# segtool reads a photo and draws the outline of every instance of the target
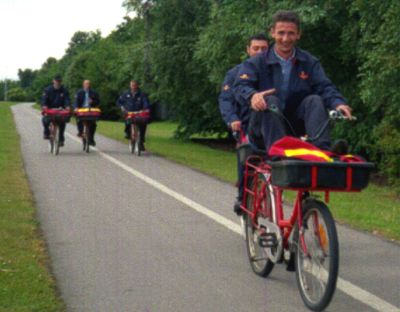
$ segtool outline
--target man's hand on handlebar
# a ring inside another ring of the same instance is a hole
[[[351,119],[353,118],[352,113],[352,108],[346,104],[341,104],[336,107],[336,110],[341,112],[345,117],[347,119]]]
[[[264,91],[255,93],[251,98],[251,108],[256,111],[263,111],[267,109],[267,104],[264,98],[267,95],[271,95],[275,93],[276,91],[276,89],[271,89]]]
[[[235,121],[230,124],[230,126],[232,130],[232,132],[239,132],[241,129],[241,121],[237,120],[239,121]]]

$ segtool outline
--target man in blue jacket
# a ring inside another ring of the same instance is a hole
[[[234,132],[238,132],[241,130],[246,134],[250,116],[250,109],[248,105],[240,105],[236,100],[232,88],[234,82],[241,65],[241,63],[232,68],[227,72],[222,85],[221,92],[219,96],[219,108],[223,119],[227,126]],[[252,57],[264,51],[268,48],[268,42],[266,36],[263,34],[259,34],[249,38],[249,39],[246,51],[249,57]],[[244,166],[241,164],[238,155],[238,196],[234,206],[234,211],[238,214],[242,213],[240,206],[243,194]]]
[[[44,91],[42,96],[41,103],[42,110],[49,108],[63,108],[70,109],[70,99],[68,90],[62,85],[62,79],[60,75],[56,75],[53,80],[53,84],[47,87]],[[49,128],[50,124],[50,121],[45,115],[42,119],[42,123],[44,128],[44,139],[48,140],[50,136],[50,132]],[[60,135],[60,146],[63,146],[65,139],[64,135],[65,127],[65,123],[60,123],[59,127]]]
[[[99,96],[97,92],[91,88],[91,84],[90,80],[83,80],[83,88],[77,91],[75,98],[74,108],[92,108],[100,106],[100,101]],[[89,130],[90,136],[89,144],[95,146],[96,144],[94,140],[94,137],[97,126],[96,122],[92,122]],[[83,133],[83,128],[84,128],[82,120],[78,120],[77,125],[78,133],[78,137],[82,137]]]
[[[275,43],[269,50],[250,59],[243,63],[237,75],[234,85],[235,96],[242,105],[249,105],[253,110],[252,114],[262,114],[260,126],[250,124],[252,142],[267,149],[277,140],[286,135],[287,131],[287,123],[285,119],[291,124],[296,135],[307,135],[314,138],[321,127],[328,119],[327,109],[334,109],[342,112],[346,117],[351,118],[351,109],[344,98],[326,76],[320,62],[308,52],[295,46],[300,38],[300,20],[298,15],[291,11],[278,11],[273,17],[273,24],[271,28],[271,35]],[[331,144],[329,130],[327,130],[314,143],[318,148],[329,149]],[[269,108],[277,110],[278,114],[266,109]]]
[[[133,112],[143,110],[150,110],[150,104],[146,94],[142,92],[139,86],[139,82],[136,80],[132,80],[130,83],[130,89],[124,92],[118,99],[117,104],[121,109],[124,114],[128,112]],[[145,149],[144,142],[145,144],[145,135],[147,127],[147,123],[143,123],[139,125],[140,131],[141,150],[144,151]],[[125,138],[130,138],[130,127],[127,122],[125,125]]]

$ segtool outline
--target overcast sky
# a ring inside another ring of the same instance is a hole
[[[7,78],[16,79],[18,68],[27,68],[38,69],[45,61],[47,57],[52,56],[58,59],[63,55],[73,34],[78,30],[87,31],[101,30],[103,36],[108,35],[116,26],[122,22],[125,15],[125,9],[121,7],[123,0],[71,0],[67,1],[47,0],[0,0],[0,80]]]

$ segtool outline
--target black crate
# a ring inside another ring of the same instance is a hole
[[[284,188],[317,189],[325,189],[349,191],[352,190],[360,190],[368,186],[370,174],[374,167],[373,163],[356,163],[334,162],[330,163],[320,162],[313,162],[294,160],[285,160],[270,162],[272,169],[272,184]]]

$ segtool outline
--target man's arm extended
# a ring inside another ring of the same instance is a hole
[[[233,128],[232,125],[240,127],[240,120],[237,114],[236,101],[232,88],[232,85],[234,81],[237,70],[233,69],[228,71],[225,77],[224,81],[222,85],[221,92],[218,99],[220,112],[223,119],[227,126]],[[235,131],[238,129],[232,129]]]

